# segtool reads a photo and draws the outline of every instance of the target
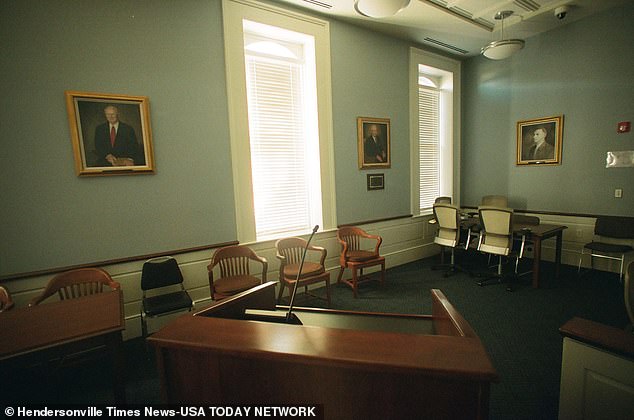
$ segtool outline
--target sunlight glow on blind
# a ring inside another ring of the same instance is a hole
[[[440,93],[438,89],[420,86],[418,98],[419,108],[419,161],[420,181],[419,185],[420,191],[420,212],[433,208],[434,201],[440,194],[440,114],[439,110],[440,104]]]
[[[311,177],[319,179],[319,171],[310,175],[315,166],[310,160],[316,158],[309,153],[306,116],[305,95],[305,63],[299,59],[291,59],[287,53],[273,58],[276,49],[271,49],[265,55],[245,48],[249,125],[256,234],[258,240],[300,234],[310,230],[315,223],[312,217],[311,206],[321,206],[310,192]]]

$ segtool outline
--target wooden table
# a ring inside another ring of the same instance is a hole
[[[123,312],[123,299],[121,290],[114,290],[80,298],[46,303],[30,307],[17,308],[0,313],[1,338],[0,343],[0,371],[19,373],[20,367],[35,362],[40,362],[98,345],[105,345],[111,354],[114,366],[113,373],[113,386],[116,403],[125,403],[124,361],[121,348],[122,338],[121,332],[125,328]]]
[[[300,308],[294,312],[304,325],[294,325],[242,319],[246,308],[275,310],[275,282],[269,282],[193,314],[184,315],[150,337],[147,341],[156,346],[164,403],[193,404],[204,402],[208,404],[322,404],[326,419],[377,418],[443,418],[482,419],[488,417],[490,382],[498,382],[498,376],[481,342],[473,330],[439,290],[432,290],[433,315],[401,315]]]
[[[532,288],[539,288],[540,280],[541,250],[542,241],[554,237],[556,238],[555,259],[555,277],[558,278],[560,269],[562,244],[563,230],[567,229],[567,226],[561,225],[550,224],[528,225],[516,224],[512,227],[517,235],[524,235],[526,239],[534,243],[533,251],[532,284]],[[531,229],[529,232],[521,229]]]

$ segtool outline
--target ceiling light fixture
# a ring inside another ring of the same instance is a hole
[[[382,18],[392,16],[394,15],[409,5],[410,0],[356,0],[354,6],[356,11],[363,16],[374,18]]]
[[[500,60],[508,58],[516,52],[522,49],[525,43],[524,40],[516,39],[504,39],[504,19],[512,15],[513,11],[499,11],[494,17],[497,20],[501,20],[501,40],[492,42],[481,49],[481,54],[487,58],[494,60]]]

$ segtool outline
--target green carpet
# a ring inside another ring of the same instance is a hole
[[[334,286],[333,308],[403,313],[431,313],[429,289],[441,289],[449,300],[471,325],[482,340],[500,377],[500,383],[491,386],[490,419],[557,419],[558,408],[562,339],[557,329],[571,318],[577,316],[620,328],[624,328],[628,321],[623,299],[623,289],[616,273],[590,272],[578,278],[576,268],[562,266],[559,280],[554,278],[554,266],[548,263],[543,264],[541,289],[531,289],[529,275],[518,279],[513,292],[507,292],[505,284],[493,284],[483,287],[476,285],[477,279],[460,272],[445,278],[440,271],[430,270],[436,259],[426,259],[388,270],[385,283],[371,282],[360,285],[359,299],[353,299],[351,290],[343,284]],[[472,267],[486,265],[486,260],[482,258],[470,261]],[[530,266],[530,260],[525,265]]]

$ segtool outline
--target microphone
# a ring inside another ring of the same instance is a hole
[[[314,235],[317,231],[320,225],[315,225],[309,238],[304,248],[302,257],[300,263],[296,280],[291,296],[288,311],[286,315],[286,322],[289,323],[292,317],[292,311],[295,297],[297,292],[299,281],[304,263],[307,251],[309,247],[311,241]]]

